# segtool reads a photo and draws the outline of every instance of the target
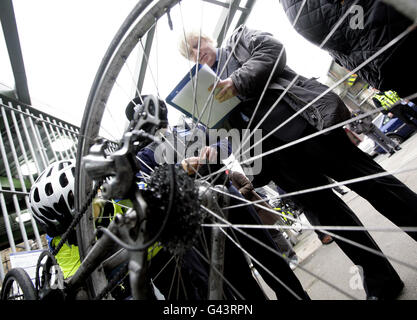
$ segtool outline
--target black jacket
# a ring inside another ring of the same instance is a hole
[[[363,8],[364,15],[363,28],[352,28],[352,22],[354,23],[359,11],[353,10],[324,45],[323,49],[327,50],[337,63],[351,71],[368,59],[413,23],[394,9],[380,1],[372,0],[359,0],[357,4]],[[295,26],[298,33],[316,45],[320,45],[331,31],[333,27],[354,4],[355,0],[308,0],[305,5]],[[384,77],[397,76],[384,74],[383,68],[394,52],[404,43],[410,40],[406,39],[387,50],[357,72],[359,76],[369,83],[373,88],[384,88]],[[290,21],[294,22],[303,0],[280,0],[283,7]],[[393,88],[385,88],[388,90]]]
[[[285,49],[282,44],[269,33],[253,30],[242,26],[237,28],[220,52],[219,71],[225,70],[220,78],[230,77],[244,101],[240,108],[249,118],[252,114],[254,109],[278,58],[281,54],[281,58],[270,83],[267,92],[253,123],[256,124],[269,109],[278,96],[288,87],[297,74],[286,65]],[[305,120],[319,130],[323,129],[350,118],[350,112],[340,98],[331,91],[300,114],[305,119],[292,120],[283,131],[291,131],[292,136],[282,139],[287,140],[295,138],[302,131]],[[320,94],[329,88],[315,80],[299,76],[299,78],[283,97],[283,102],[276,107],[268,119],[261,128],[269,131],[274,129],[284,120],[311,102]],[[230,55],[229,63],[224,67],[226,60]],[[231,115],[237,117],[239,115]]]

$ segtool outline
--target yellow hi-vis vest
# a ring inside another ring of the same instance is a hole
[[[81,262],[80,261],[79,251],[78,246],[65,243],[58,252],[55,256],[59,266],[62,271],[64,279],[73,276],[80,266]],[[149,261],[156,256],[159,251],[163,248],[158,241],[148,248],[147,260]],[[62,237],[58,236],[53,238],[52,242],[52,246],[56,247],[59,243]]]
[[[402,100],[401,99],[398,94],[397,92],[390,90],[391,91],[387,91],[384,93],[393,103],[393,104],[398,102]]]
[[[64,279],[65,279],[75,274],[80,265],[80,259],[78,246],[72,245],[65,243],[58,252],[55,257],[63,273]],[[122,214],[126,212],[128,208],[132,207],[132,204],[130,200],[112,201],[113,205],[114,212],[113,217],[102,217],[104,206],[105,201],[99,201],[98,202],[96,198],[93,202],[93,207],[94,217],[99,220],[104,218],[108,218],[113,219],[114,215],[118,214]],[[148,248],[148,252],[147,259],[149,262],[163,247],[158,241]],[[55,248],[59,243],[62,237],[58,236],[53,238],[51,245]]]
[[[129,200],[124,200],[116,201],[112,200],[114,210],[114,214],[124,214],[127,210],[127,208],[131,208],[133,203]],[[154,257],[155,257],[158,252],[162,249],[162,244],[161,246],[159,242],[157,242],[148,248],[148,252],[147,259],[149,261]]]
[[[55,256],[61,270],[62,270],[64,279],[65,279],[75,274],[78,269],[80,265],[80,258],[79,253],[78,246],[72,245],[65,243],[58,252]],[[55,248],[59,243],[62,237],[58,236],[53,238],[51,245]]]
[[[401,99],[395,91],[387,91],[383,93],[385,94],[377,94],[373,97],[376,98],[378,100],[383,108],[383,109],[387,110],[387,111],[391,109],[394,104],[401,100]]]
[[[354,85],[356,81],[358,76],[356,75],[358,74],[353,74],[348,78],[347,82],[348,86],[352,86]]]
[[[120,200],[118,201],[112,200],[114,215],[113,213],[113,217],[109,217],[111,221],[115,215],[118,214],[124,214],[129,209],[127,208],[132,208],[132,202],[128,199],[124,200]],[[149,247],[148,250],[148,258],[147,256],[148,261],[152,259],[162,248],[162,247],[159,242],[156,242],[156,243]],[[95,211],[99,213],[97,216],[95,212],[95,217],[97,219],[102,219],[101,215],[103,214],[104,201],[96,201],[96,203],[93,199],[93,204],[96,205]]]

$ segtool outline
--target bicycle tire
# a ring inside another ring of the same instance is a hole
[[[77,153],[77,164],[81,163],[81,158],[88,153],[90,147],[99,133],[100,125],[104,111],[104,107],[111,91],[114,85],[114,80],[120,72],[124,62],[124,57],[128,56],[140,40],[143,35],[145,35],[152,26],[156,18],[161,17],[168,9],[177,4],[180,0],[160,0],[147,11],[146,10],[153,1],[147,0],[140,0],[118,30],[102,60],[92,85],[86,105],[81,125]],[[81,261],[85,258],[95,241],[94,227],[89,215],[87,213],[81,220],[77,229],[77,238]],[[79,212],[92,186],[92,182],[89,178],[80,165],[77,165],[75,177],[75,208]],[[86,288],[90,298],[95,297],[99,292],[105,288],[106,280],[103,272],[95,271],[86,283]]]
[[[404,137],[401,136],[397,134],[387,134],[388,137],[394,141],[399,145],[403,143],[404,141]]]
[[[10,299],[10,294],[14,292],[12,291],[17,288],[15,288],[14,284],[15,282],[22,292],[18,295],[21,299],[15,299],[17,300],[37,300],[37,296],[36,291],[32,282],[29,276],[25,270],[21,268],[12,268],[6,275],[3,282],[1,293],[1,300],[16,300],[14,299]]]
[[[122,26],[112,42],[102,62],[98,71],[89,95],[81,127],[77,156],[77,163],[80,164],[82,157],[88,154],[89,149],[95,138],[99,135],[99,131],[105,106],[114,85],[116,79],[127,57],[141,38],[153,26],[155,22],[180,1],[170,0],[163,0],[155,1],[155,5],[151,9],[146,10],[152,1],[141,0]],[[77,234],[80,250],[81,260],[85,257],[89,251],[95,240],[94,227],[90,214],[83,217],[77,230]],[[78,164],[76,175],[76,207],[79,211],[84,202],[87,194],[91,189],[92,183],[84,172],[82,167]],[[87,286],[90,297],[94,297],[105,285],[106,280],[102,272],[96,271],[89,281]],[[352,298],[352,296],[345,294],[347,296]]]
[[[81,164],[81,159],[88,154],[90,146],[93,144],[95,138],[99,136],[100,127],[106,105],[117,78],[127,58],[141,38],[152,28],[157,20],[169,12],[170,9],[181,2],[180,0],[159,0],[148,10],[144,13],[145,8],[149,5],[150,1],[141,0],[123,24],[114,38],[102,61],[92,86],[86,105],[80,130],[79,140],[77,152],[77,164]],[[80,253],[81,260],[83,260],[95,242],[94,222],[91,215],[87,212],[80,221],[77,231],[77,237]],[[88,194],[92,189],[92,182],[84,171],[81,165],[77,165],[75,180],[75,207],[78,212],[83,205]],[[95,297],[106,288],[107,280],[103,270],[95,270],[86,283],[86,287],[90,300]],[[247,260],[248,258],[248,253],[241,249]],[[280,283],[280,279],[274,278]],[[235,290],[235,294],[240,295]]]

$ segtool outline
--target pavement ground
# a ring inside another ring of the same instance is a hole
[[[299,266],[294,271],[312,300],[347,300],[356,299],[363,300],[367,298],[362,286],[359,275],[359,270],[334,242],[327,245],[323,245],[313,230],[304,230],[298,237],[298,241],[294,248],[299,258]],[[399,230],[399,232],[369,231],[383,252],[389,257],[392,264],[406,286],[397,300],[417,300],[417,243],[405,233]],[[365,200],[351,190],[345,195],[341,197],[357,215],[365,227],[398,228],[380,214]],[[401,145],[402,149],[391,157],[387,155],[379,155],[375,160],[386,170],[392,172],[399,169],[417,168],[417,134],[407,140]],[[412,170],[394,175],[409,187],[417,193],[417,170]],[[272,300],[276,297],[267,286],[265,286],[267,294]],[[396,261],[403,262],[416,267],[413,269]]]

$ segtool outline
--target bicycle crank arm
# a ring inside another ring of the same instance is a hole
[[[67,288],[69,291],[73,291],[83,285],[88,277],[94,272],[107,257],[110,252],[115,252],[119,246],[105,233],[100,237],[88,253],[84,260],[81,262],[80,266],[74,275],[68,280],[67,284]],[[117,234],[118,226],[115,221],[112,221],[108,228],[110,232]]]

